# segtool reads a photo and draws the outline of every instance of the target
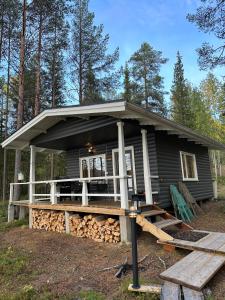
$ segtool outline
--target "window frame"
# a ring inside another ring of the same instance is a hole
[[[131,155],[133,171],[134,192],[136,195],[137,191],[137,179],[136,175],[135,158],[135,154],[134,147],[135,146],[132,145],[124,147],[125,151],[131,151]],[[112,149],[112,160],[113,176],[116,176],[115,170],[116,172],[115,157],[115,153],[119,153],[119,148],[116,148]],[[116,195],[117,191],[117,185],[116,180],[118,180],[114,178],[113,182],[114,184],[114,192]],[[117,198],[114,199],[117,200]]]
[[[107,176],[107,167],[106,154],[102,153],[104,154],[93,155],[81,157],[79,159],[80,176],[80,178],[85,178],[83,177],[82,160],[87,160],[88,176],[87,178],[94,178],[96,177],[91,177],[90,174],[90,159],[99,158],[100,156],[103,160],[104,158],[105,164],[105,174],[104,176],[100,176],[98,177],[103,177],[103,178]],[[97,176],[96,178],[98,178]]]
[[[182,151],[180,151],[180,160],[182,173],[182,177],[183,181],[199,181],[198,176],[197,166],[196,159],[196,155],[193,153],[186,152]],[[186,156],[191,156],[193,158],[194,170],[195,177],[191,178],[189,178],[185,177],[185,171],[183,166],[184,165],[185,165],[186,171],[187,174],[187,163]],[[185,158],[184,164],[183,164],[183,154]]]

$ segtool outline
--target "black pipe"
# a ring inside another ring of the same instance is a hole
[[[131,230],[132,248],[132,260],[133,278],[133,283],[132,287],[135,289],[139,289],[140,288],[138,270],[138,260],[137,243],[137,232],[136,221],[136,217],[130,217],[131,223]]]

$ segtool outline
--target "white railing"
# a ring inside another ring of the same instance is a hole
[[[46,180],[42,181],[26,182],[10,183],[10,196],[9,200],[11,203],[14,199],[14,186],[19,185],[28,185],[30,193],[29,194],[29,199],[30,203],[35,203],[35,201],[46,200],[50,200],[51,204],[57,204],[58,198],[62,196],[69,197],[81,197],[82,201],[82,205],[88,205],[88,197],[120,197],[121,195],[117,193],[89,193],[88,190],[87,183],[95,181],[101,181],[103,180],[107,182],[110,180],[121,179],[121,176],[106,176],[102,177],[98,177],[78,178],[63,179],[55,180]],[[63,193],[57,192],[56,184],[61,183],[65,183],[68,182],[78,182],[82,183],[82,193]],[[32,192],[36,189],[34,187],[38,184],[50,184],[50,193],[38,193]],[[35,197],[42,197],[38,199]],[[126,176],[127,178],[131,176]]]

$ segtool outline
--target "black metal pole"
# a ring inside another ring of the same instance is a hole
[[[132,248],[132,260],[133,278],[133,283],[132,287],[135,289],[139,289],[140,288],[138,270],[138,261],[137,242],[137,233],[136,220],[137,212],[131,211],[129,215],[130,216],[131,224],[131,230]]]

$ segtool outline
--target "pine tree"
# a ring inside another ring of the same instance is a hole
[[[127,101],[131,101],[132,99],[132,90],[130,76],[130,71],[128,65],[128,63],[126,62],[124,70],[124,88],[123,99]]]
[[[107,54],[107,50],[109,39],[109,35],[103,35],[103,25],[94,25],[94,13],[90,12],[88,7],[89,1],[87,0],[75,0],[73,11],[72,36],[72,46],[70,58],[71,66],[71,72],[73,83],[79,99],[79,103],[83,104],[87,77],[91,66],[91,70],[100,87],[106,87],[108,90],[112,88],[112,84],[114,81],[109,79],[112,77],[115,63],[118,59],[118,48],[111,54]]]
[[[66,21],[66,16],[69,11],[68,4],[65,0],[54,0],[52,7],[52,12],[49,16],[49,19],[47,28],[48,34],[45,39],[44,48],[45,50],[43,56],[45,67],[43,89],[41,90],[45,90],[43,102],[42,106],[46,107],[50,104],[51,107],[55,107],[63,105],[65,100],[64,97],[64,90],[65,82],[64,78],[65,68],[64,69],[65,62],[64,55],[63,51],[67,50],[68,44],[67,40],[68,36],[69,25]],[[51,99],[51,103],[49,103],[49,99]]]
[[[162,57],[162,52],[154,49],[146,42],[141,45],[140,49],[135,52],[131,57],[129,61],[132,76],[134,83],[133,89],[134,99],[140,103],[144,103],[146,108],[148,108],[156,112],[166,115],[166,108],[164,102],[163,79],[160,75],[160,67],[168,61]]]
[[[172,112],[172,117],[175,122],[182,124],[186,126],[191,127],[191,103],[188,91],[188,87],[186,81],[184,77],[184,71],[183,67],[182,58],[179,52],[177,52],[177,60],[174,67],[174,76],[173,83],[171,89]]]
[[[91,65],[89,65],[88,69],[84,82],[84,91],[83,100],[83,104],[88,104],[99,103],[104,101],[101,95],[100,90],[99,84],[97,79],[96,78]]]
[[[201,0],[202,4],[197,8],[196,13],[187,15],[187,19],[191,22],[196,24],[196,25],[201,31],[205,33],[214,34],[217,41],[216,45],[212,45],[208,42],[204,42],[201,47],[197,50],[199,57],[199,64],[202,69],[214,68],[219,65],[223,66],[225,63],[225,56],[224,52],[225,48],[225,29],[224,25],[225,13],[225,4],[224,0]]]

